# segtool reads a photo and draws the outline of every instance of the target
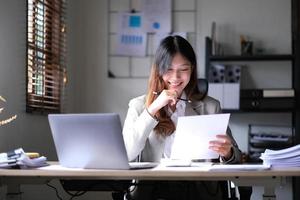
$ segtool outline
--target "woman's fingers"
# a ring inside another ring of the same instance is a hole
[[[177,101],[178,95],[176,90],[164,90],[161,95],[164,95],[165,99],[166,97],[167,104],[175,105]]]
[[[232,146],[231,139],[225,134],[221,134],[223,135],[217,135],[217,136],[216,140],[214,140],[210,141],[209,145],[209,149],[210,149],[216,152],[220,155],[224,157],[230,157],[231,155],[231,150]]]
[[[148,108],[148,112],[153,116],[163,107],[169,104],[169,105],[173,106],[176,104],[178,96],[178,94],[176,90],[164,90],[160,93],[156,93],[158,96]]]
[[[177,93],[176,91],[170,91],[170,97],[169,95],[170,99],[171,105],[175,105],[177,101],[177,96],[178,98]]]

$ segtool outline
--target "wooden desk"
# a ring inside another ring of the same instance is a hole
[[[216,171],[208,171],[200,167],[173,167],[163,168],[159,167],[151,169],[135,170],[108,170],[78,169],[67,169],[59,166],[57,162],[49,162],[51,166],[35,169],[28,169],[24,170],[12,169],[0,169],[0,185],[8,185],[8,193],[17,193],[20,191],[19,186],[22,184],[43,184],[53,179],[84,179],[107,180],[129,180],[133,179],[148,180],[230,180],[239,186],[248,186],[255,185],[264,187],[264,200],[268,199],[268,200],[276,198],[274,191],[276,186],[281,185],[281,183],[285,182],[285,177],[291,177],[300,176],[300,167],[294,168],[284,168],[267,170],[249,171],[237,171],[239,170],[231,171],[226,170]],[[15,198],[10,197],[10,199],[19,199],[16,194]]]

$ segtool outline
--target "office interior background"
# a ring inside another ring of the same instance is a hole
[[[110,29],[112,25],[110,17],[112,8],[118,11],[130,11],[130,5],[138,5],[138,0],[110,0],[67,0],[67,40],[68,48],[67,61],[68,81],[64,106],[64,112],[71,113],[83,113],[114,112],[119,113],[123,122],[127,111],[129,99],[145,93],[147,88],[147,78],[109,78],[107,74],[109,62]],[[240,53],[240,34],[247,35],[254,40],[254,45],[261,45],[267,52],[279,54],[291,54],[291,1],[283,0],[226,0],[173,0],[173,8],[183,11],[172,25],[184,33],[185,24],[189,28],[189,11],[185,16],[184,11],[195,10],[195,23],[193,40],[198,59],[198,68],[199,78],[205,77],[205,49],[204,38],[211,35],[211,25],[214,20],[217,26],[217,39],[231,48],[225,49],[233,53]],[[0,153],[20,147],[27,151],[36,151],[46,156],[50,160],[57,160],[56,154],[46,115],[30,114],[25,112],[26,68],[26,0],[0,0],[0,95],[6,98],[5,109],[7,114],[18,114],[17,119],[11,123],[0,128]],[[247,68],[248,77],[240,85],[245,88],[292,88],[292,70],[290,62],[251,62],[252,67]],[[243,152],[247,152],[248,146],[248,124],[270,124],[291,126],[292,115],[288,113],[239,113],[231,115],[230,126],[235,138]],[[42,196],[46,199],[56,199],[54,190],[45,185],[30,185],[22,187],[23,199],[38,199]],[[276,190],[279,199],[292,199],[291,181],[287,180],[286,184]],[[110,199],[110,194],[106,192],[91,192],[77,199]],[[256,187],[253,193],[252,199],[259,199],[263,188]],[[57,186],[62,196],[68,196],[61,188],[57,181],[52,184]],[[150,70],[149,62],[139,62],[145,70]],[[122,68],[122,65],[113,67]],[[1,191],[0,197],[5,194]]]

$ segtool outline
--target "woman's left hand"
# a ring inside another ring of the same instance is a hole
[[[216,152],[221,156],[228,160],[229,159],[231,158],[232,154],[232,144],[231,140],[228,135],[224,134],[220,134],[216,136],[216,140],[213,140],[209,142],[209,149],[210,149]]]

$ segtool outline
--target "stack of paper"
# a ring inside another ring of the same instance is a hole
[[[262,153],[260,159],[262,159],[264,164],[269,165],[270,165],[273,167],[300,167],[300,144],[289,148],[288,148],[280,150],[272,150],[266,149],[264,153]]]
[[[0,168],[31,168],[45,166],[47,165],[47,161],[46,157],[42,156],[34,158],[30,158],[24,151],[22,148],[21,148],[8,152],[4,153],[0,153]]]

